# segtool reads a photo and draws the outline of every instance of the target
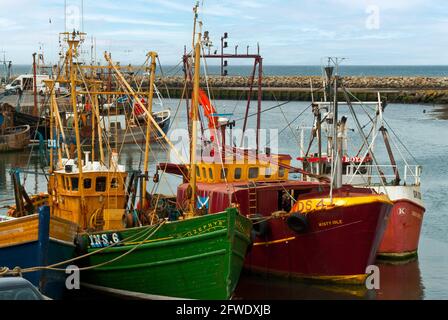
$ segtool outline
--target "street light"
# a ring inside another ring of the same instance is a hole
[[[223,36],[221,38],[221,76],[225,76],[227,73],[228,72],[224,73],[224,62],[223,58],[224,54],[224,48],[227,48],[228,44],[227,41],[223,41],[228,38],[228,33],[226,32],[224,32]]]

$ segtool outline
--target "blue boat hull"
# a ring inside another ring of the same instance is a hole
[[[46,266],[68,260],[75,256],[75,245],[52,239],[49,235],[49,227],[50,219],[48,210],[44,209],[39,211],[39,221],[38,240],[21,244],[17,244],[0,248],[0,266],[5,266],[12,270],[13,268],[18,267],[22,269],[39,266]],[[67,274],[61,271],[46,270],[34,271],[36,272],[23,273],[23,277],[28,280],[45,295],[53,299],[63,299],[66,289],[65,285]],[[61,265],[56,268],[64,268],[68,265]]]

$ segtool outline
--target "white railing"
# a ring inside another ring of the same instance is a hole
[[[418,165],[404,165],[402,172],[400,172],[400,168],[396,165],[360,165],[352,164],[347,166],[344,174],[347,178],[346,182],[350,184],[369,184],[382,183],[383,177],[389,183],[396,178],[396,170],[398,170],[400,175],[401,183],[415,185],[420,185],[420,179],[422,171],[422,166]],[[379,171],[383,173],[381,175]]]

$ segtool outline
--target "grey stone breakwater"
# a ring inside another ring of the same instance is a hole
[[[403,103],[429,103],[444,104],[448,103],[448,77],[362,77],[348,76],[342,78],[343,83],[359,100],[376,100],[378,91],[388,102]],[[311,101],[311,82],[313,88],[315,100],[320,100],[323,96],[323,88],[322,78],[317,76],[264,76],[262,84],[262,100],[286,100]],[[248,86],[250,78],[241,76],[209,76],[206,81],[205,77],[201,77],[201,86],[205,89],[207,81],[215,99],[246,99],[249,90]],[[181,98],[185,82],[183,76],[169,76],[171,77],[158,78],[156,82],[159,88],[163,93],[168,87],[171,97]],[[252,96],[255,100],[257,96],[257,77],[254,83]]]

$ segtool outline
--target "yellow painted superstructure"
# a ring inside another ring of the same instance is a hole
[[[291,160],[289,157],[274,155],[269,160],[261,159],[251,159],[244,161],[236,160],[229,158],[222,162],[199,162],[196,166],[196,174],[197,182],[206,183],[214,183],[254,181],[254,182],[263,181],[276,181],[287,180],[289,175],[288,170]]]
[[[108,229],[113,226],[115,228],[123,228],[123,216],[125,212],[126,192],[126,183],[127,173],[123,170],[109,170],[103,168],[94,170],[84,170],[81,180],[77,171],[67,172],[61,169],[54,172],[50,178],[49,187],[52,203],[51,209],[53,215],[77,223],[81,229],[104,230]],[[83,197],[81,197],[81,183],[83,188]]]

